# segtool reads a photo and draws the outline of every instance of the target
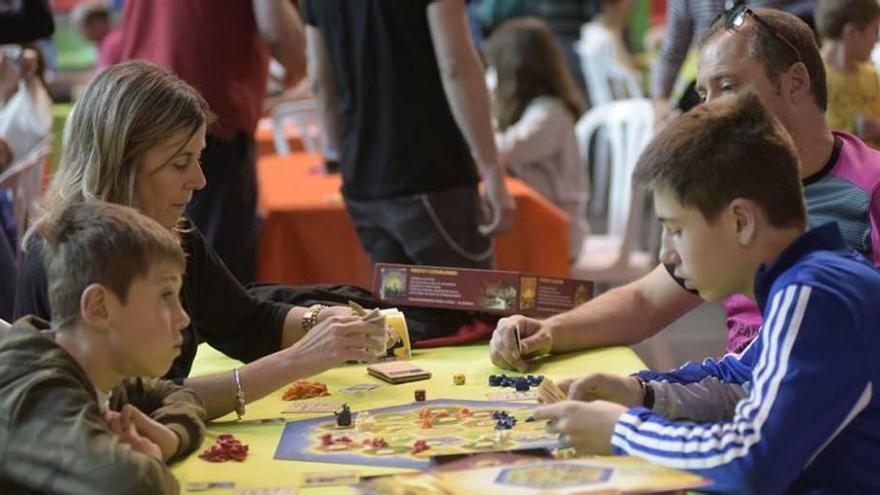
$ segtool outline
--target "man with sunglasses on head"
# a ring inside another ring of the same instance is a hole
[[[770,112],[780,121],[792,138],[799,158],[809,226],[814,227],[830,221],[838,222],[848,247],[856,249],[880,267],[880,154],[852,135],[830,131],[824,119],[826,104],[825,69],[812,33],[806,24],[789,14],[771,9],[749,9],[740,6],[728,11],[715,22],[702,41],[699,62],[698,89],[706,100],[752,88]],[[491,341],[491,359],[498,367],[528,371],[530,358],[550,353],[563,353],[603,346],[633,344],[651,337],[701,303],[702,299],[674,274],[674,260],[663,260],[650,274],[629,284],[612,290],[572,310],[544,320],[537,320],[517,315],[500,320]],[[761,325],[761,317],[754,303],[741,296],[724,299],[728,331],[727,352],[740,354],[757,335]],[[679,395],[672,389],[672,401],[687,401],[687,394]],[[517,328],[522,341],[517,347]]]

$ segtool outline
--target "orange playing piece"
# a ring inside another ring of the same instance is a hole
[[[288,401],[312,398],[314,397],[329,396],[329,393],[326,384],[315,382],[310,382],[302,380],[299,380],[290,385],[283,395],[282,399]]]

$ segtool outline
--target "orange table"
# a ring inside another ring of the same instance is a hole
[[[271,120],[268,118],[261,119],[255,134],[256,157],[260,157],[267,156],[276,154],[274,137],[271,125]],[[291,151],[303,151],[304,147],[301,139],[297,136],[288,136],[288,141]]]
[[[263,156],[258,159],[259,203],[264,220],[259,246],[257,277],[260,281],[290,284],[321,283],[346,283],[369,287],[371,279],[371,266],[345,210],[340,193],[341,179],[338,175],[325,175],[317,171],[322,161],[319,155],[298,152],[288,156]],[[512,229],[496,238],[495,257],[497,269],[521,271],[554,276],[568,276],[568,218],[563,212],[521,181],[511,178],[506,181],[518,207]]]

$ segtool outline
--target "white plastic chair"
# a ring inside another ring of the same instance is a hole
[[[314,153],[322,153],[322,134],[319,113],[316,101],[312,99],[303,99],[283,102],[277,105],[271,110],[273,138],[277,155],[289,155],[291,151],[288,139],[292,137],[297,137],[301,140],[306,151]]]
[[[609,167],[610,179],[608,183],[607,234],[589,234],[572,269],[573,277],[608,283],[625,282],[639,278],[654,268],[656,261],[656,245],[651,239],[646,249],[637,249],[640,234],[646,223],[645,194],[640,190],[634,190],[632,186],[632,173],[638,158],[653,134],[653,107],[649,99],[630,99],[611,102],[592,109],[576,124],[576,133],[582,157],[589,160],[595,147],[607,147],[609,154]],[[593,182],[600,188],[604,188],[604,183],[597,180]]]
[[[42,181],[45,171],[48,157],[51,150],[51,140],[47,138],[36,146],[28,154],[16,161],[5,171],[0,176],[0,194],[11,194],[12,200],[14,217],[16,224],[18,241],[26,228],[35,203],[40,198]]]
[[[631,98],[638,98],[644,96],[638,75],[620,63],[617,59],[604,52],[603,47],[595,45],[589,41],[590,38],[584,37],[582,29],[582,38],[574,44],[574,48],[579,57],[586,84],[591,106],[595,107],[615,100]]]

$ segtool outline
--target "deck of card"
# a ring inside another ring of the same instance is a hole
[[[566,399],[566,395],[553,381],[546,377],[545,377],[538,386],[538,395],[542,402],[546,404],[550,404],[562,401]]]
[[[431,377],[431,372],[405,361],[391,361],[389,362],[379,363],[370,365],[366,368],[369,374],[389,383],[396,384],[428,379]]]

